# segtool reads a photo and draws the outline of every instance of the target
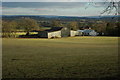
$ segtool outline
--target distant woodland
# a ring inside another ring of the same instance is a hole
[[[72,30],[80,30],[85,29],[90,27],[90,28],[95,30],[95,31],[99,33],[99,36],[119,36],[118,31],[119,33],[120,23],[118,20],[118,17],[120,16],[114,17],[74,17],[58,16],[46,16],[48,17],[44,16],[3,16],[2,19],[2,37],[17,37],[15,36],[17,32],[23,32],[27,33],[24,35],[29,35],[31,31],[40,31],[44,30],[48,28],[55,27],[68,27]]]

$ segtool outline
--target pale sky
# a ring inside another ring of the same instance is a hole
[[[0,0],[3,2],[90,2],[88,1],[95,2],[103,2],[107,1],[108,2],[112,0]],[[113,0],[116,2],[120,1],[120,0]]]
[[[39,1],[37,0],[34,0],[34,1],[34,2],[11,2],[12,1],[20,1],[18,0],[3,0],[2,3],[2,14],[5,15],[51,15],[66,16],[99,16],[100,14],[107,6],[105,6],[109,3],[105,3],[105,4],[102,2],[97,2],[94,4],[95,3],[85,2],[36,2],[35,1]],[[63,1],[79,1],[77,0],[60,0]],[[54,0],[44,0],[45,1],[56,1]],[[114,12],[109,15],[111,15],[115,12],[113,11]],[[25,0],[23,1],[29,1],[27,0]],[[40,1],[44,1],[43,0],[39,0]],[[29,0],[30,1],[33,1],[33,0]],[[84,0],[80,0],[82,1]],[[85,0],[87,1],[89,0]]]

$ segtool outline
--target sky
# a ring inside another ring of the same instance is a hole
[[[108,2],[112,0],[0,0],[0,1],[5,2],[90,2],[88,1],[97,2],[103,2],[107,1]],[[120,1],[120,0],[113,0],[117,2]]]
[[[106,2],[107,3],[99,2],[93,2],[95,3],[89,2],[85,2],[85,1],[85,0],[84,1],[84,2],[77,2],[78,0],[65,0],[61,0],[61,2],[55,2],[55,0],[44,0],[44,3],[43,0],[39,0],[40,1],[38,2],[35,1],[38,1],[38,0],[35,0],[34,1],[34,2],[32,2],[33,0],[30,0],[27,2],[28,1],[26,0],[26,2],[22,2],[20,0],[2,0],[2,6],[0,8],[2,8],[2,14],[5,15],[50,15],[65,16],[99,16],[102,11],[106,8],[108,3]],[[108,15],[113,15],[114,12],[113,10],[113,13],[112,13]],[[83,1],[83,0],[79,0],[80,1]],[[106,15],[108,14],[103,14]],[[18,1],[20,1],[19,3]]]

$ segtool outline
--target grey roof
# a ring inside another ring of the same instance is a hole
[[[84,30],[76,30],[79,32],[84,32]]]
[[[95,30],[87,29],[83,31],[86,33],[89,33]]]
[[[77,31],[81,32],[89,33],[95,30],[90,29],[86,29],[84,30],[79,30]]]

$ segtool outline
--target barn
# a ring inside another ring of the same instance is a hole
[[[43,38],[56,38],[65,37],[69,37],[70,35],[70,29],[67,27],[51,27],[53,28],[43,31],[39,31],[38,33],[38,37]]]

